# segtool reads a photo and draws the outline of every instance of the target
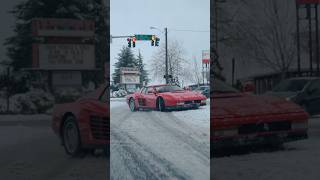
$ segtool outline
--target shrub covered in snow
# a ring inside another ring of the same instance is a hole
[[[73,88],[60,88],[62,89],[57,89],[54,94],[56,99],[56,103],[61,103],[72,102],[76,100],[80,97],[81,97],[82,93],[82,91],[81,89]]]
[[[25,93],[22,93],[16,94],[10,97],[9,104],[9,111],[12,113],[27,114],[40,113],[44,113],[54,105],[54,98],[51,94],[39,89],[33,89]],[[0,101],[2,102],[0,106],[0,112],[5,112],[7,109],[6,104],[6,100],[3,96]]]

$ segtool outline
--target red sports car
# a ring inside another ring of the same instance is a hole
[[[75,156],[79,155],[85,150],[103,149],[107,150],[107,146],[109,143],[109,119],[108,96],[107,89],[106,87],[102,87],[82,98],[76,101],[71,103],[59,104],[54,107],[53,116],[52,127],[54,131],[59,137],[63,146],[68,154]]]
[[[161,111],[177,109],[197,108],[201,105],[206,105],[206,97],[198,92],[188,91],[174,85],[156,85],[152,86],[144,87],[139,91],[126,97],[129,107],[131,111],[135,111],[141,108],[144,109],[155,109]]]
[[[213,151],[227,147],[232,147],[241,145],[264,144],[268,144],[279,145],[285,142],[290,141],[307,138],[308,122],[308,114],[299,106],[291,102],[278,98],[250,95],[239,92],[232,87],[219,80],[214,80],[213,91],[211,97],[211,143]]]

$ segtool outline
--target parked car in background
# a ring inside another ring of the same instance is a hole
[[[193,91],[195,91],[199,92],[208,98],[210,97],[210,86],[201,86],[197,88]]]
[[[197,108],[201,105],[206,105],[206,97],[200,93],[191,91],[185,90],[175,85],[170,85],[167,84],[163,85],[158,85],[143,87],[140,91],[130,95],[126,97],[129,107],[131,111],[135,111],[140,109],[153,109],[161,111],[177,109]]]
[[[308,113],[312,114],[316,114],[320,113],[320,78],[316,77],[301,77],[297,78],[293,78],[287,79],[282,81],[270,91],[266,93],[265,94],[265,95],[272,96],[276,96],[285,98],[286,100],[294,102],[302,106]]]
[[[242,93],[222,81],[215,79],[211,96],[211,114],[210,112],[211,120],[211,143],[213,152],[217,149],[238,146],[261,144],[279,145],[285,142],[298,140],[307,138],[308,122],[308,115],[301,107],[294,103],[281,98],[276,97],[258,96]]]
[[[53,112],[52,128],[62,142],[60,143],[64,146],[66,153],[72,156],[77,156],[88,150],[103,149],[107,150],[107,146],[109,143],[109,110],[108,106],[109,102],[108,94],[106,85],[104,86],[87,95],[87,96],[81,98],[74,102],[62,104],[55,105]]]

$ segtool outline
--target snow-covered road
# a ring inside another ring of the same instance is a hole
[[[213,158],[211,168],[213,180],[228,180],[232,179],[243,180],[249,180],[253,179],[258,180],[282,180],[286,179],[295,180],[300,180],[304,179],[313,180],[320,180],[320,173],[319,169],[320,165],[320,117],[314,117],[309,119],[309,137],[308,139],[285,144],[283,149],[279,149],[275,151],[267,152],[253,152],[240,155],[235,155],[217,158]]]
[[[209,129],[210,125],[209,114],[210,113],[209,106],[200,107],[200,109],[195,110],[177,111],[169,112],[147,111],[131,112],[124,101],[111,101],[111,147],[110,168],[111,179],[117,179],[121,180],[126,179],[137,179],[142,180],[146,179],[150,180],[157,179],[186,179],[207,180],[210,176],[210,154]]]
[[[51,116],[47,115],[0,115],[0,180],[76,180],[99,179],[107,179],[109,176],[108,171],[109,167],[107,161],[109,160],[104,156],[96,157],[91,155],[81,158],[72,158],[67,156],[57,137],[51,128]]]

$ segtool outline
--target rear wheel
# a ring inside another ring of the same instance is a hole
[[[80,156],[83,151],[82,147],[81,146],[80,134],[78,126],[74,116],[68,116],[63,125],[63,130],[62,134],[63,142],[66,153],[72,156]]]
[[[163,99],[161,98],[159,98],[157,102],[158,110],[163,112],[164,110],[165,112],[165,104]]]
[[[131,111],[133,112],[137,110],[136,109],[135,102],[133,98],[131,98],[129,102],[129,106]]]

